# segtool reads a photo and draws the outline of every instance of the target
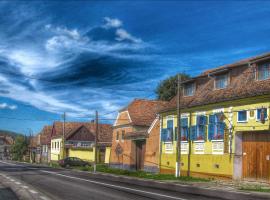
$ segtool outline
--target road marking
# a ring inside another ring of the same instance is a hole
[[[12,163],[1,161],[0,162],[1,163],[17,166],[21,166],[13,163]]]
[[[26,186],[22,186],[23,188],[28,189],[30,187]]]
[[[35,194],[39,193],[33,190],[28,190],[32,193]]]
[[[40,196],[40,198],[44,200],[48,200],[48,198],[44,196]]]
[[[15,182],[15,184],[20,185],[22,184],[19,182]]]
[[[121,189],[137,192],[142,193],[153,195],[161,197],[163,197],[171,199],[184,200],[188,200],[183,198],[171,196],[157,193],[145,191],[137,189],[130,188],[116,185],[104,183],[103,182],[93,181],[81,178],[70,176],[62,174],[56,173],[57,172],[52,172],[44,170],[39,170],[46,173],[53,174],[58,176],[62,176],[67,178],[79,180],[88,182],[92,183],[109,187]]]

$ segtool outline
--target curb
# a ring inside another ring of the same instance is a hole
[[[180,184],[170,183],[151,180],[137,179],[139,178],[121,176],[103,173],[98,172],[96,173],[84,171],[77,170],[73,170],[71,171],[81,172],[89,174],[93,177],[98,179],[109,180],[109,181],[125,183],[141,186],[151,187],[152,188],[166,190],[183,193],[209,197],[218,198],[226,200],[233,200],[233,199],[237,200],[241,199],[250,200],[255,200],[253,199],[260,200],[269,200],[270,198],[270,194],[265,194],[253,192],[245,192],[230,190],[224,190],[217,188],[204,188],[195,186]]]

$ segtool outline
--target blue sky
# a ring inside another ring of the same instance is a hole
[[[134,98],[155,98],[154,90],[157,84],[163,79],[178,72],[185,72],[193,76],[197,75],[207,69],[215,67],[269,51],[270,13],[270,2],[265,1],[153,1],[71,1],[66,3],[54,1],[22,2],[0,2],[0,128],[24,133],[28,133],[30,128],[36,133],[46,124],[50,124],[55,120],[59,120],[63,111],[67,112],[67,120],[92,120],[95,110],[99,111],[103,118],[113,119],[116,115],[116,110],[124,106]]]

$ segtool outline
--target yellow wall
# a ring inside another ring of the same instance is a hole
[[[205,144],[205,149],[204,154],[194,154],[194,148],[195,142],[191,142],[191,172],[207,173],[218,174],[229,176],[233,176],[233,158],[235,146],[234,141],[234,137],[237,132],[248,131],[269,130],[269,119],[263,124],[256,120],[256,111],[255,109],[263,107],[268,108],[268,114],[269,116],[270,97],[268,96],[259,97],[246,99],[233,101],[212,105],[203,106],[187,109],[182,110],[181,113],[191,114],[191,125],[196,125],[196,113],[201,112],[205,112],[209,119],[209,115],[213,113],[214,110],[219,110],[224,109],[224,113],[226,117],[225,123],[228,129],[230,122],[229,124],[229,119],[234,128],[233,130],[232,151],[232,155],[231,159],[228,151],[220,155],[212,155],[212,142],[206,138]],[[176,160],[176,140],[173,143],[173,151],[165,154],[165,145],[162,141],[161,168],[165,171],[171,170],[172,172],[175,170]],[[237,112],[241,110],[252,110],[254,109],[254,118],[249,118],[249,111],[248,112],[248,121],[244,123],[237,122]],[[176,112],[162,113],[162,121],[163,119],[162,127],[167,129],[167,119],[174,119],[174,127],[178,126],[177,125],[177,117]],[[182,155],[182,162],[185,164],[181,167],[183,171],[186,171],[188,166],[187,159],[187,155]],[[208,127],[206,127],[207,133],[208,131]],[[200,163],[200,167],[196,166]],[[226,147],[229,147],[228,143]],[[219,168],[216,166],[219,165]]]
[[[62,156],[63,152],[62,147],[63,146],[62,142],[62,138],[54,138],[56,139],[52,139],[51,142],[51,161],[58,161],[58,160],[63,158],[63,154]],[[57,144],[55,148],[55,143]],[[59,147],[58,149],[58,145],[59,143]]]
[[[110,160],[110,157],[111,147],[106,147],[105,158],[105,163],[108,164]]]
[[[72,149],[72,148],[68,150],[68,153],[69,157],[77,157],[83,160],[84,160],[88,161],[93,162],[95,157],[95,148],[91,149],[93,150],[87,149]]]

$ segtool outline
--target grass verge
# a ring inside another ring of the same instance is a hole
[[[241,185],[239,189],[242,190],[248,191],[261,192],[270,193],[270,187],[267,187],[259,185],[243,185],[242,187]]]
[[[183,176],[176,178],[174,175],[170,174],[159,174],[149,173],[142,171],[130,171],[121,169],[111,168],[106,165],[98,165],[97,167],[97,171],[100,172],[113,174],[117,175],[121,175],[134,177],[141,178],[156,180],[167,180],[174,181],[193,182],[210,182],[212,179],[197,178],[193,177]],[[84,171],[93,171],[93,167],[92,166],[90,167],[79,167],[75,169],[78,169]]]

